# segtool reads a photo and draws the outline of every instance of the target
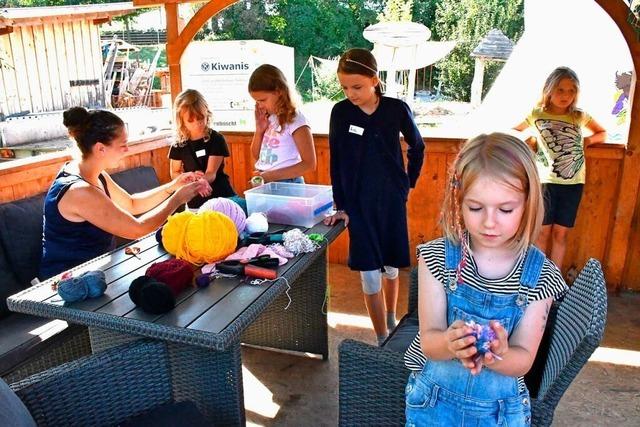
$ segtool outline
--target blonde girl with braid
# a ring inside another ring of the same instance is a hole
[[[251,144],[251,154],[256,161],[253,176],[262,178],[257,182],[267,182],[276,181],[283,182],[304,183],[303,174],[315,170],[316,166],[316,156],[313,138],[309,125],[305,117],[296,107],[294,100],[294,94],[281,70],[272,65],[264,64],[257,68],[250,77],[248,85],[249,94],[256,101],[255,108],[255,116],[256,128]]]
[[[543,198],[533,153],[524,142],[510,135],[494,133],[475,137],[464,144],[452,166],[442,211],[443,237],[417,247],[419,287],[419,332],[405,354],[405,364],[412,371],[406,390],[406,407],[407,425],[434,426],[484,425],[490,421],[502,425],[529,425],[531,415],[529,394],[523,378],[533,364],[545,327],[552,301],[568,289],[558,268],[533,245],[540,230],[543,216]],[[486,347],[482,348],[474,334],[474,323],[493,333]]]

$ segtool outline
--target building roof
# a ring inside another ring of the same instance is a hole
[[[49,22],[57,22],[88,19],[99,20],[107,20],[112,17],[124,15],[134,11],[139,8],[134,6],[132,2],[121,2],[119,3],[111,3],[80,5],[64,6],[31,7],[23,8],[8,8],[0,9],[0,28],[37,25]]]
[[[510,55],[513,49],[513,42],[508,38],[498,29],[491,29],[489,32],[472,52],[471,57],[481,57],[487,59],[506,61]]]

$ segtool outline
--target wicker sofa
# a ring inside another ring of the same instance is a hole
[[[42,222],[44,193],[21,200],[0,204],[0,329],[2,337],[0,344],[0,376],[8,382],[13,382],[32,374],[91,353],[87,328],[76,325],[69,325],[65,322],[8,312],[5,298],[30,286],[30,281],[38,275],[42,246]],[[117,183],[131,193],[144,191],[160,184],[153,167],[138,167],[113,174],[112,176]]]
[[[539,365],[540,369],[525,377],[532,399],[532,426],[548,426],[552,423],[554,411],[561,397],[599,344],[604,332],[607,310],[607,297],[605,280],[600,263],[594,259],[590,259],[580,273],[563,300],[558,306],[555,322],[548,328],[548,343],[544,346],[544,339],[534,366]],[[410,281],[408,313],[381,348],[353,340],[344,340],[339,348],[339,426],[365,425],[404,425],[404,390],[409,372],[404,366],[403,354],[418,330],[417,307],[417,272],[413,269]]]
[[[175,402],[172,395],[173,383],[181,381],[170,371],[169,356],[165,343],[149,340],[139,340],[64,364],[24,379],[7,387],[0,387],[0,424],[3,420],[13,426],[53,426],[151,426],[158,427],[182,425],[193,427],[201,427],[213,425],[199,411],[192,401]]]

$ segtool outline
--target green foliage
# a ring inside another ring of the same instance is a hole
[[[412,21],[413,0],[386,0],[386,4],[383,13],[379,14],[378,17],[379,22],[399,22]]]
[[[457,100],[468,101],[470,97],[470,91],[474,68],[474,59],[469,55],[473,50],[492,28],[498,28],[515,43],[523,33],[523,0],[441,0],[437,6],[433,31],[435,40],[457,40],[458,44],[451,54],[437,64],[438,71],[444,94]],[[485,76],[485,88],[490,88],[503,64],[495,64],[491,63]]]
[[[381,9],[379,0],[252,0],[244,0],[224,10],[219,16],[222,22],[222,29],[217,28],[217,21],[214,27],[214,39],[263,39],[270,42],[295,47],[295,75],[299,75],[311,55],[327,58],[338,56],[351,47],[372,47],[363,37],[362,32],[365,27],[375,22]],[[311,73],[305,71],[298,83],[298,89],[305,100],[311,99]]]
[[[336,74],[336,66],[334,62],[326,61],[319,61],[311,59],[314,62],[313,75],[314,80],[312,90],[313,99],[333,99],[340,95],[343,93]],[[340,58],[332,58],[337,61]]]

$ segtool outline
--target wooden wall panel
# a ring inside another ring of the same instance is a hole
[[[46,53],[46,61],[47,73],[49,80],[49,86],[51,93],[51,100],[52,110],[59,110],[63,109],[63,99],[60,81],[60,75],[58,67],[58,61],[57,57],[58,53],[56,48],[54,26],[50,23],[44,23],[42,32],[44,49]]]
[[[38,68],[36,54],[36,48],[33,33],[34,27],[18,27],[22,35],[22,47],[24,55],[27,73],[24,80],[28,82],[29,92],[31,100],[31,112],[40,112],[44,111],[43,97]]]
[[[18,30],[11,33],[9,35],[13,68],[16,84],[16,92],[18,96],[19,103],[19,107],[18,111],[32,111],[32,105],[31,101],[28,71],[25,61],[25,57],[22,42],[22,31]]]
[[[4,89],[5,93],[0,95],[2,97],[6,100],[6,110],[1,110],[8,114],[18,112],[20,111],[20,100],[18,94],[17,84],[13,53],[11,39],[9,35],[0,36],[0,48],[4,53],[9,64],[7,66],[0,68],[0,72],[3,76]],[[0,108],[3,108],[1,104]]]

